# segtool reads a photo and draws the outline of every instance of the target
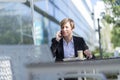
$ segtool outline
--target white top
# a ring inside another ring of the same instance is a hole
[[[64,58],[68,58],[75,57],[74,44],[73,38],[68,44],[63,38],[63,42],[64,52]]]

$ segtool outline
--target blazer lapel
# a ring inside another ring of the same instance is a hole
[[[75,57],[79,56],[77,54],[77,40],[73,35],[74,45]]]
[[[64,54],[63,43],[63,39],[61,39],[60,44],[61,47],[59,48],[61,49],[60,52],[61,57],[64,58]]]

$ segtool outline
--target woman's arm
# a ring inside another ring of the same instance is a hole
[[[52,41],[52,43],[50,48],[52,52],[54,58],[56,55],[59,43],[56,39],[57,38],[53,38]]]

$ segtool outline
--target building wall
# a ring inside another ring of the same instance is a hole
[[[24,3],[14,3],[16,2],[10,3],[1,3],[3,7],[0,12],[1,12],[1,21],[3,21],[4,22],[0,22],[2,24],[1,29],[2,32],[3,28],[4,30],[5,35],[1,35],[2,41],[0,41],[0,44],[33,44],[37,45],[46,44],[51,45],[51,40],[54,36],[55,37],[56,32],[60,29],[59,22],[64,18],[68,17],[73,19],[75,23],[75,25],[74,34],[75,34],[84,38],[87,43],[91,48],[93,50],[95,46],[94,45],[94,39],[95,41],[94,32],[93,21],[91,15],[92,11],[88,5],[87,0],[86,1],[78,0],[79,1],[78,4],[76,4],[71,0],[41,0],[39,1],[34,1],[34,10],[32,10],[31,6],[29,1]],[[14,40],[10,38],[9,39],[9,40],[5,42],[6,38],[9,38],[6,35],[12,36],[14,38],[15,38]],[[6,33],[7,30],[10,34]],[[15,35],[11,35],[15,33],[17,34]],[[6,20],[7,22],[9,24],[6,24]],[[8,15],[8,19],[6,18]],[[80,4],[81,6],[78,5]],[[79,6],[80,8],[77,7]],[[5,28],[6,26],[6,29],[4,29]]]

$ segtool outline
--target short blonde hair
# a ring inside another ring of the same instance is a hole
[[[76,28],[75,27],[74,22],[72,19],[68,18],[64,18],[60,23],[61,28],[63,26],[68,22],[69,22],[72,29]]]

